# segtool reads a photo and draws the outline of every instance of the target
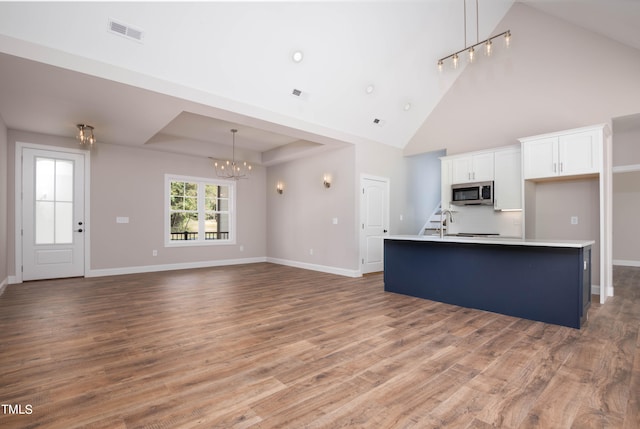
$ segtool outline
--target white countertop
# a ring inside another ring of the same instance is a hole
[[[448,243],[485,244],[510,245],[545,247],[555,247],[582,248],[592,245],[596,242],[592,240],[555,240],[533,239],[510,238],[493,236],[491,237],[474,237],[446,236],[442,238],[436,235],[393,235],[382,237],[386,239],[414,241],[424,241]]]

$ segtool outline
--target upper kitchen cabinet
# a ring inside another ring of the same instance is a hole
[[[493,152],[472,154],[456,156],[451,158],[451,172],[453,184],[476,182],[490,181],[494,180],[494,157]]]
[[[475,152],[442,157],[441,162],[442,209],[451,208],[451,185],[478,182],[489,182],[494,181],[494,210],[513,210],[522,209],[522,197],[521,150],[519,146],[508,146]]]
[[[604,126],[596,126],[525,138],[521,139],[523,155],[523,173],[524,179],[540,179],[581,175],[596,174],[601,172],[601,162]]]
[[[522,186],[521,163],[521,151],[519,147],[495,150],[494,206],[494,210],[518,210],[522,209]]]

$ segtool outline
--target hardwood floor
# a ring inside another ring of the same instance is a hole
[[[640,268],[614,268],[615,296],[602,306],[592,305],[586,327],[577,330],[383,292],[381,274],[355,279],[264,263],[240,266],[88,279],[42,281],[9,286],[0,299],[0,427],[5,428],[350,428],[639,428],[640,415]]]

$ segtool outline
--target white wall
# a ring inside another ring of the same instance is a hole
[[[91,153],[91,182],[90,186],[91,212],[87,225],[91,235],[91,257],[90,270],[108,274],[123,270],[135,271],[141,267],[200,263],[204,265],[223,261],[266,257],[265,182],[266,173],[264,168],[256,168],[251,179],[239,182],[237,190],[237,245],[228,245],[164,248],[164,173],[201,177],[216,177],[209,159],[109,144],[99,143]],[[9,159],[14,160],[15,141],[78,148],[75,139],[9,130]],[[9,214],[9,274],[15,274],[15,256],[14,217],[12,209]],[[9,176],[9,199],[13,202],[14,188],[14,167],[11,161]],[[116,216],[129,216],[129,224],[116,224]],[[158,257],[151,256],[154,249],[158,250]]]
[[[454,222],[449,225],[448,232],[453,233],[489,233],[498,234],[503,237],[512,238],[522,236],[522,212],[511,212],[495,211],[493,206],[455,206],[453,216]]]

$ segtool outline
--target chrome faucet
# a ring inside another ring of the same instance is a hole
[[[450,223],[454,223],[453,216],[453,212],[449,209],[443,209],[445,210],[441,210],[440,231],[440,238],[444,238],[444,224],[448,215]]]

